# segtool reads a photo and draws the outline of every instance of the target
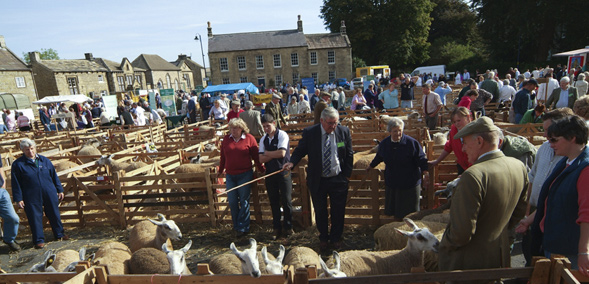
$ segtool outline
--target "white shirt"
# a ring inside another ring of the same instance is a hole
[[[508,101],[514,100],[513,99],[516,93],[516,90],[512,87],[509,85],[504,85],[504,86],[500,88],[500,97],[499,102]]]
[[[550,78],[547,83],[543,83],[539,85],[537,99],[540,100],[547,100],[550,95],[552,94],[553,90],[559,87],[559,83],[556,79],[552,78]]]
[[[138,106],[135,112],[137,116],[137,125],[140,126],[144,126],[146,123],[145,117],[144,113],[145,111],[142,107]]]
[[[549,176],[556,165],[563,157],[555,155],[554,150],[550,146],[549,142],[547,141],[541,145],[536,154],[535,160],[528,174],[529,181],[532,185],[529,203],[534,206],[537,206],[537,204],[540,192],[545,180]]]
[[[330,137],[331,151],[331,156],[329,157],[331,161],[331,167],[330,174],[323,177],[332,177],[338,175],[341,171],[341,170],[337,153],[337,143],[336,138],[335,131],[331,132],[330,134],[326,135],[326,132],[322,126],[320,126],[321,132],[321,143],[322,165],[323,163],[323,147],[325,143],[327,135],[328,136]],[[320,168],[323,169],[323,167]]]
[[[556,108],[559,108],[568,107],[568,97],[569,93],[568,88],[566,90],[560,89],[560,94],[559,99],[556,103]]]

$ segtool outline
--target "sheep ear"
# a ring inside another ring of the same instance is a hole
[[[282,263],[285,255],[285,247],[282,245],[280,245],[279,250],[279,254],[277,258],[275,259],[278,261],[281,263]]]
[[[230,249],[234,254],[239,255],[241,253],[236,247],[234,243],[232,242],[230,245]]]
[[[341,264],[341,260],[338,252],[337,251],[333,251],[334,264],[334,268],[339,271],[340,271]]]
[[[188,240],[190,241],[180,250],[183,251],[185,253],[189,250],[192,244],[192,240]]]
[[[151,219],[148,218],[148,220],[152,222],[154,225],[158,226],[162,225],[162,222]]]
[[[85,260],[86,256],[86,249],[87,248],[83,247],[79,250],[79,256],[80,260]]]
[[[329,271],[329,267],[328,269],[327,265],[321,257],[320,255],[319,258],[321,267],[323,270],[325,274],[329,276],[330,275]]]
[[[166,219],[164,215],[160,213],[157,213],[158,219],[159,217],[161,222],[166,221]]]
[[[267,248],[268,247],[264,246],[261,251],[262,256],[265,264],[266,264],[267,266],[270,261],[267,254]]]
[[[408,218],[405,218],[403,219],[408,226],[413,230],[416,230],[420,228],[415,224],[415,222],[414,221]]]
[[[250,248],[253,248],[255,250],[257,247],[257,241],[255,239],[251,238],[250,239]]]
[[[46,268],[52,265],[55,260],[56,256],[55,254],[51,253],[47,259],[45,261],[45,268]]]
[[[163,243],[165,244],[162,244],[162,251],[167,254],[168,253],[170,252],[168,248],[167,243]]]
[[[107,157],[111,159],[115,156],[115,155],[116,154],[111,154],[111,155]]]
[[[95,258],[95,253],[94,253],[90,255],[84,260],[91,262],[93,262],[93,261]]]
[[[404,236],[405,236],[409,237],[411,233],[411,232],[406,231],[398,229],[399,228],[395,228],[396,231],[400,234]]]

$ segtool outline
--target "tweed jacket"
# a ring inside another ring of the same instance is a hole
[[[239,114],[239,117],[245,122],[249,129],[250,134],[251,134],[256,137],[260,137],[264,135],[263,127],[261,123],[261,119],[260,112],[255,110],[250,109],[243,112]]]
[[[545,105],[549,108],[555,108],[557,102],[559,101],[562,88],[555,88],[552,93],[548,99]],[[568,91],[568,97],[569,95],[568,103],[568,107],[572,109],[573,109],[574,104],[579,97],[577,90],[577,88],[569,86]]]

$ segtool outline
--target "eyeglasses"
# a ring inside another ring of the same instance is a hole
[[[552,138],[548,138],[549,143],[553,144],[558,142],[562,137],[550,137]]]

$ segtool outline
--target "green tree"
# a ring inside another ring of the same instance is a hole
[[[435,5],[430,16],[432,19],[428,41],[433,44],[438,38],[447,37],[456,42],[462,44],[467,44],[472,34],[476,32],[477,16],[475,12],[469,8],[468,4],[461,0],[431,0]]]
[[[361,67],[365,67],[367,66],[365,61],[363,59],[354,56],[352,59],[352,68],[355,73],[356,68]]]
[[[57,51],[51,48],[47,49],[42,48],[40,51],[35,51],[40,53],[40,59],[45,60],[55,60],[60,59],[60,58]],[[23,52],[23,60],[28,64],[30,64],[30,58],[28,53]]]
[[[428,50],[430,44],[427,41],[431,21],[430,14],[434,6],[430,0],[391,1],[383,0],[324,0],[320,16],[331,32],[339,32],[342,20],[345,21],[348,36],[356,56],[362,58],[368,65],[387,64],[395,67],[421,63],[429,59]]]

